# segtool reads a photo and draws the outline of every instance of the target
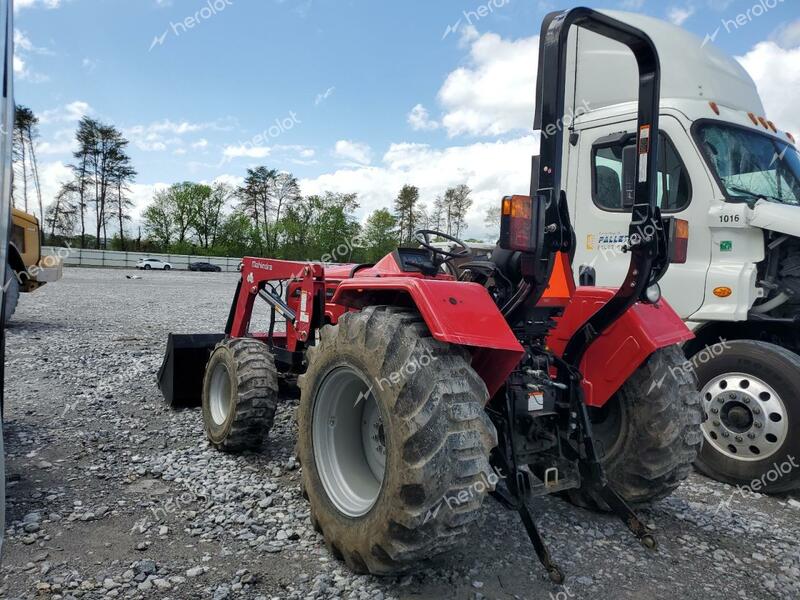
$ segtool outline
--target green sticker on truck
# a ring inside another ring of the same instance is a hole
[[[731,241],[724,241],[720,242],[720,251],[723,252],[732,252],[733,250],[733,242]]]

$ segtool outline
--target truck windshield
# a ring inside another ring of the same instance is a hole
[[[764,134],[734,126],[708,122],[697,127],[697,138],[710,167],[723,187],[728,200],[735,202],[745,202],[762,199],[789,205],[800,205],[800,155],[793,146]]]

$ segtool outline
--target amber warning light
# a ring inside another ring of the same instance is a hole
[[[530,196],[515,195],[503,198],[501,214],[501,237],[500,244],[502,248],[517,251],[529,251],[532,244],[532,205]]]

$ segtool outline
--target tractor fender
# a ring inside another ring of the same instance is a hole
[[[580,365],[580,370],[584,378],[583,385],[585,400],[588,406],[602,407],[656,350],[685,342],[694,337],[680,317],[664,299],[655,304],[637,303],[630,309],[601,336],[590,345]],[[548,338],[548,347],[561,356],[571,337],[590,317],[613,297],[617,290],[597,287],[579,287]],[[673,366],[681,370],[690,368],[687,363]]]
[[[365,277],[342,281],[331,302],[351,309],[360,309],[367,306],[384,305],[416,307],[435,340],[443,342],[468,347],[472,354],[472,366],[484,381],[491,397],[501,388],[524,354],[524,350],[486,289],[478,284],[436,279],[426,279],[411,277]]]

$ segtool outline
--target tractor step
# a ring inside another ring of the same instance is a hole
[[[225,338],[226,334],[169,334],[166,351],[162,365],[159,370],[157,378],[159,387],[168,405],[173,408],[187,408],[199,406],[201,402],[203,381],[207,362],[216,345]]]

